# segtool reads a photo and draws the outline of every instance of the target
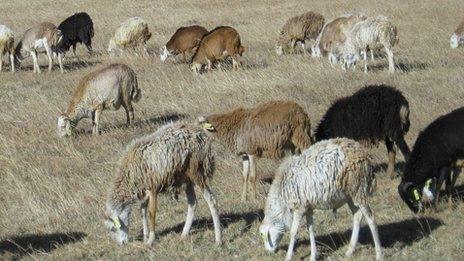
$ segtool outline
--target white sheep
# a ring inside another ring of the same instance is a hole
[[[172,188],[176,189],[184,185],[188,204],[187,218],[181,235],[186,238],[192,225],[196,203],[194,185],[199,186],[208,205],[213,219],[215,234],[215,240],[217,244],[221,244],[221,234],[219,216],[216,207],[216,202],[209,185],[209,181],[214,171],[214,158],[211,148],[211,140],[204,127],[197,124],[191,124],[179,122],[165,125],[152,134],[135,140],[129,145],[125,154],[122,158],[106,206],[106,224],[119,244],[128,243],[129,219],[132,206],[137,203],[141,203],[142,213],[144,242],[150,246],[155,240],[155,224],[158,196],[160,192]]]
[[[3,56],[7,53],[9,54],[11,70],[13,72],[15,71],[14,60],[14,35],[12,30],[6,26],[4,25],[0,25],[0,71],[2,71],[3,63]]]
[[[458,48],[459,45],[464,45],[464,19],[463,19],[454,32],[450,39],[450,44],[451,48]]]
[[[61,72],[63,73],[64,71],[62,63],[62,57],[61,53],[56,54],[52,50],[59,44],[62,39],[62,34],[53,23],[44,22],[37,25],[27,30],[20,41],[17,45],[15,49],[15,55],[18,67],[22,59],[30,55],[33,59],[34,67],[34,73],[39,73],[41,72],[40,68],[38,64],[38,58],[37,56],[39,51],[45,50],[48,57],[49,63],[48,70],[51,71],[53,66],[52,55],[57,56]]]
[[[385,16],[378,16],[380,17],[366,19],[355,24],[350,31],[345,45],[342,49],[342,56],[344,61],[342,65],[344,69],[347,67],[353,66],[360,58],[360,54],[363,54],[364,64],[364,72],[367,72],[367,52],[370,47],[371,51],[371,55],[373,56],[373,48],[380,45],[384,47],[388,59],[390,72],[394,72],[395,68],[392,49],[398,41],[397,27],[392,24]]]
[[[99,134],[99,126],[100,116],[103,110],[107,109],[118,110],[122,105],[126,111],[127,125],[133,124],[134,116],[132,102],[136,102],[140,100],[141,96],[141,91],[138,86],[137,77],[134,71],[127,65],[114,63],[104,67],[88,74],[81,80],[72,98],[69,103],[67,111],[59,116],[57,123],[59,137],[70,136],[73,130],[81,119],[86,118],[92,118],[93,126],[93,134]]]
[[[146,43],[151,37],[152,35],[148,28],[148,23],[139,17],[134,17],[129,19],[124,22],[117,28],[109,42],[107,51],[111,54],[115,53],[117,50],[122,51],[127,48],[135,47],[143,43],[144,50],[148,53]]]
[[[375,243],[376,259],[382,259],[382,250],[377,228],[368,201],[374,185],[374,175],[372,171],[370,158],[359,143],[345,138],[337,138],[316,143],[299,155],[286,159],[281,165],[270,188],[265,207],[265,217],[259,229],[267,251],[275,252],[284,232],[290,229],[290,243],[287,251],[286,260],[290,260],[292,256],[300,221],[305,215],[310,235],[311,260],[316,260],[316,245],[313,218],[314,209],[334,210],[348,203],[353,215],[353,229],[350,244],[346,255],[351,257],[356,247],[362,216],[366,217],[370,229]]]

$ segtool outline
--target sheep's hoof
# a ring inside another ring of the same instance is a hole
[[[154,232],[150,232],[149,235],[148,240],[145,241],[145,244],[149,246],[153,245],[155,239],[155,235]]]
[[[354,251],[354,249],[353,248],[349,248],[345,254],[345,256],[350,257],[353,255]]]

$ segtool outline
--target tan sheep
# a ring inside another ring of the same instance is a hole
[[[13,72],[15,71],[14,60],[14,35],[12,30],[6,26],[4,25],[0,25],[0,71],[2,71],[3,63],[3,56],[7,53],[9,54],[11,70]]]
[[[58,59],[59,66],[62,73],[64,72],[61,53],[56,54],[52,51],[60,42],[62,38],[62,34],[53,23],[44,22],[37,25],[27,30],[24,34],[22,38],[17,45],[15,50],[15,54],[17,65],[19,66],[22,59],[30,55],[33,59],[34,67],[34,73],[39,73],[41,72],[40,68],[38,64],[38,57],[37,59],[38,52],[44,49],[48,57],[49,63],[48,70],[51,71],[53,64],[52,55],[57,55]]]
[[[249,109],[242,108],[238,108],[228,113],[222,114],[215,114],[199,118],[199,122],[210,124],[211,130],[215,137],[223,141],[228,145],[229,149],[237,155],[242,157],[243,165],[243,181],[242,200],[245,201],[247,197],[248,186],[250,185],[253,198],[256,196],[256,162],[258,158],[282,158],[287,150],[293,153],[299,153],[304,149],[310,146],[312,141],[310,119],[303,109],[297,103],[290,101],[271,101]]]
[[[134,115],[132,103],[140,100],[141,96],[141,91],[138,86],[137,77],[134,71],[128,65],[117,64],[111,64],[88,74],[82,79],[77,87],[73,96],[69,103],[67,111],[58,118],[58,134],[62,137],[71,135],[73,130],[82,118],[92,118],[93,126],[93,134],[99,134],[99,124],[101,112],[106,109],[118,110],[122,105],[126,112],[127,124],[132,124],[134,119]]]
[[[282,55],[284,50],[290,47],[290,53],[294,53],[295,44],[299,42],[301,43],[304,53],[306,53],[306,49],[305,44],[306,40],[316,40],[325,23],[325,19],[321,14],[310,11],[301,15],[295,16],[291,18],[285,23],[280,32],[280,34],[275,47],[275,50],[278,55]]]
[[[177,123],[171,123],[160,128],[153,134],[134,140],[128,147],[125,154],[122,158],[106,206],[106,224],[119,244],[128,242],[129,218],[132,206],[136,203],[140,203],[142,211],[144,243],[151,245],[155,238],[155,226],[158,196],[160,192],[172,188],[178,188],[185,184],[188,206],[187,218],[182,233],[182,238],[187,236],[193,221],[196,199],[194,186],[199,186],[210,209],[213,220],[215,232],[215,240],[217,244],[221,244],[221,234],[219,216],[216,207],[216,202],[209,185],[209,181],[214,171],[214,158],[211,148],[211,141],[207,132],[197,124]]]
[[[186,54],[192,52],[196,48],[197,48],[203,36],[209,32],[203,27],[196,25],[185,27],[180,27],[174,34],[166,44],[160,50],[160,58],[163,63],[169,56],[177,55],[181,53],[183,56],[185,62],[187,62]]]
[[[113,54],[118,51],[123,51],[124,49],[137,47],[139,45],[143,45],[145,52],[148,53],[146,43],[151,37],[152,35],[148,28],[148,24],[142,18],[138,17],[134,17],[127,20],[120,25],[116,30],[109,42],[108,49],[107,51],[111,54]]]
[[[203,65],[207,64],[208,71],[212,69],[212,65],[218,60],[223,60],[231,56],[234,68],[237,69],[241,66],[240,58],[245,50],[241,43],[240,35],[238,33],[234,28],[226,26],[222,26],[214,29],[207,34],[203,36],[197,49],[192,58],[191,68],[194,72],[199,73]]]
[[[312,56],[314,57],[327,56],[332,64],[338,63],[339,56],[341,55],[341,49],[344,45],[347,38],[348,33],[355,24],[368,18],[364,15],[344,15],[333,20],[325,24],[315,43],[312,47]]]

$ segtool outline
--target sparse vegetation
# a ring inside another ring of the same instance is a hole
[[[199,199],[191,234],[184,240],[180,240],[187,207],[184,192],[177,203],[171,202],[170,195],[162,195],[157,216],[156,241],[152,247],[145,246],[140,235],[121,247],[114,243],[104,227],[105,200],[119,160],[130,141],[154,131],[165,122],[182,118],[195,120],[197,116],[227,111],[239,106],[250,107],[274,99],[290,99],[300,104],[312,120],[314,128],[331,103],[337,98],[350,95],[367,84],[384,84],[397,87],[409,101],[411,126],[405,141],[412,147],[419,131],[439,116],[464,105],[464,48],[450,49],[450,37],[462,17],[463,0],[384,1],[352,0],[304,1],[300,0],[278,1],[212,1],[208,0],[188,1],[110,1],[19,0],[2,2],[0,6],[1,23],[12,29],[17,37],[36,24],[47,21],[57,24],[73,13],[85,11],[93,18],[95,33],[91,47],[102,55],[88,56],[86,47],[78,45],[79,63],[70,54],[64,62],[65,74],[56,69],[40,74],[33,74],[32,60],[25,60],[18,72],[11,74],[8,61],[0,74],[0,241],[0,259],[25,258],[63,260],[79,259],[228,260],[264,259],[269,260],[284,260],[288,236],[276,254],[268,254],[258,233],[269,183],[280,161],[260,159],[257,172],[261,177],[257,201],[240,203],[242,162],[221,145],[214,143],[217,161],[212,187],[218,200],[224,245],[215,247],[213,223],[207,204]],[[273,49],[281,26],[291,17],[306,11],[319,12],[328,20],[345,13],[362,12],[369,16],[384,15],[395,21],[400,39],[394,49],[396,69],[394,74],[389,75],[384,58],[369,63],[369,74],[361,70],[344,72],[339,66],[332,66],[327,59],[317,59],[301,54],[277,56]],[[462,233],[464,204],[458,196],[455,210],[449,210],[445,201],[438,205],[438,213],[430,212],[418,217],[413,215],[397,194],[399,179],[391,180],[385,173],[387,162],[384,145],[368,149],[375,157],[377,188],[370,203],[374,213],[386,259],[398,260],[444,260],[461,259],[464,246]],[[81,78],[101,64],[107,64],[121,61],[135,69],[143,97],[137,105],[134,127],[126,127],[125,113],[108,111],[101,121],[102,136],[91,135],[91,120],[83,120],[76,135],[65,140],[56,136],[56,117],[67,104]],[[243,68],[237,71],[227,68],[196,76],[179,56],[171,63],[161,63],[158,51],[169,39],[176,28],[199,23],[209,29],[222,25],[232,26],[240,32],[241,42],[247,48],[242,58]],[[315,223],[319,255],[337,260],[343,259],[351,234],[352,216],[348,207],[342,207],[334,220],[330,211],[315,212]],[[153,36],[147,43],[151,57],[126,54],[113,59],[104,54],[114,30],[125,20],[138,15],[148,23]],[[367,226],[364,221],[360,234],[360,244],[354,254],[354,259],[372,260],[373,243]],[[309,236],[303,224],[293,259],[309,258]],[[138,211],[134,211],[129,235],[138,235],[141,224]],[[404,164],[400,155],[395,169],[401,173]],[[457,191],[464,191],[462,177],[457,182]],[[39,64],[46,68],[46,56],[40,55]]]

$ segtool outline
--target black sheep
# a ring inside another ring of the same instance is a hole
[[[55,51],[58,52],[63,53],[67,52],[72,45],[74,55],[76,56],[75,52],[77,43],[83,43],[87,48],[89,53],[93,52],[91,44],[91,40],[94,35],[94,31],[93,24],[92,20],[88,14],[84,12],[80,12],[82,13],[77,13],[65,19],[57,28],[62,32],[63,36],[61,43],[57,46]]]
[[[384,85],[373,85],[362,88],[351,96],[345,97],[338,100],[331,106],[323,117],[315,132],[315,137],[316,141],[339,137],[344,137],[367,143],[376,144],[380,141],[384,140],[388,151],[389,160],[387,172],[393,179],[394,175],[394,166],[396,154],[395,145],[397,145],[406,159],[408,158],[410,151],[404,139],[404,135],[408,132],[410,126],[409,115],[409,106],[408,102],[401,92],[392,87]]]
[[[438,118],[429,125],[419,134],[410,157],[406,164],[402,180],[398,188],[399,193],[401,197],[412,211],[417,212],[422,208],[421,200],[423,192],[427,182],[434,181],[436,189],[440,189],[441,185],[446,181],[446,191],[449,196],[459,173],[458,161],[464,158],[464,106]],[[452,168],[456,170],[455,174],[451,178],[451,172]]]

